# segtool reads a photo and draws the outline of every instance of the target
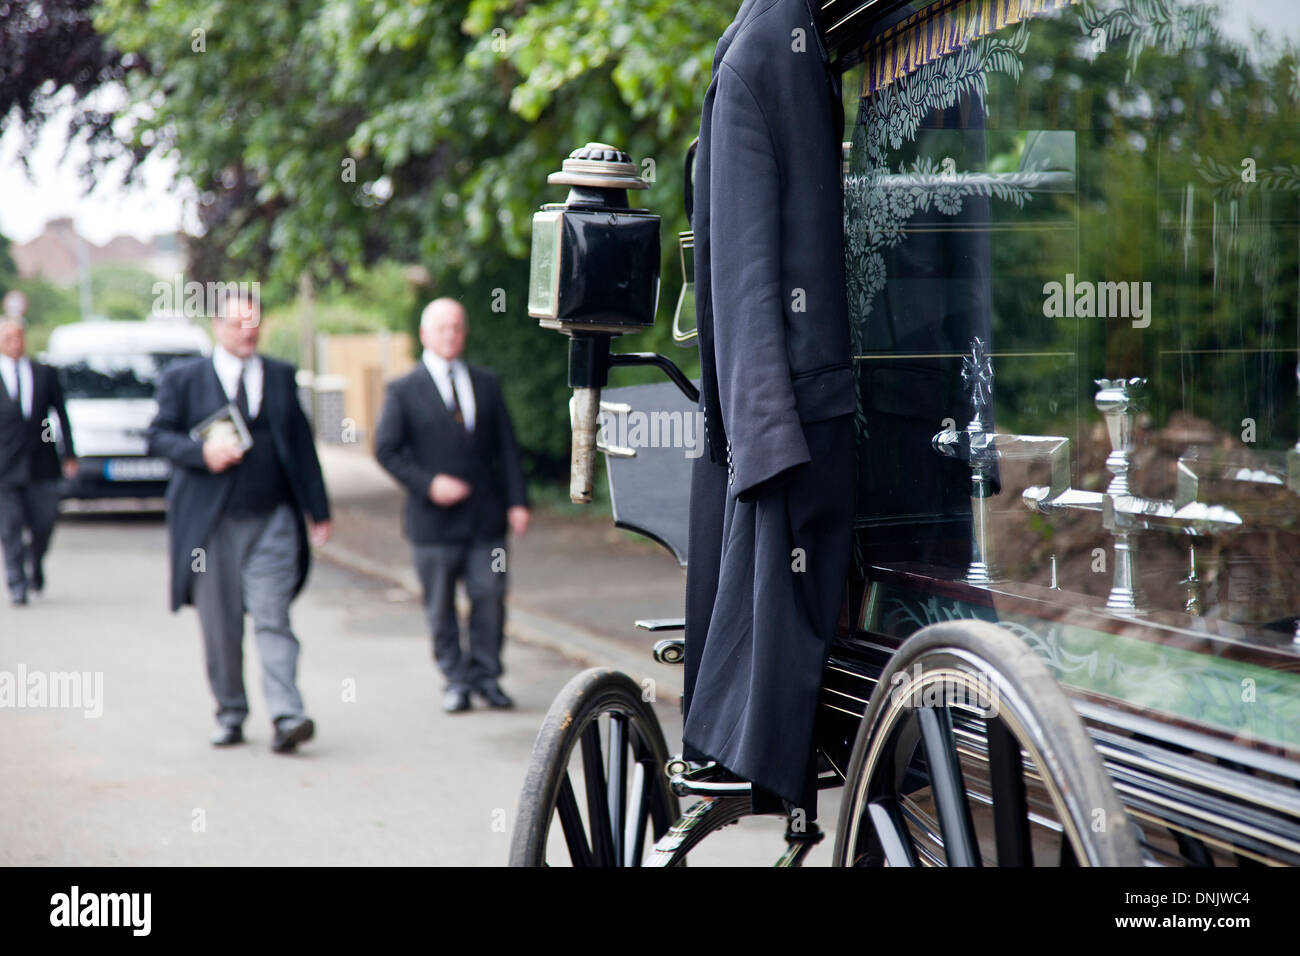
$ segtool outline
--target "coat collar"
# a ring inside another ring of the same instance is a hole
[[[451,413],[434,378],[428,363],[422,359],[419,363],[419,372],[422,390],[426,393],[426,399],[435,410],[435,414],[444,415],[450,419]]]
[[[218,374],[214,358],[211,354],[201,363],[206,371],[201,377],[206,384],[205,388],[210,397],[211,412],[232,403]],[[279,416],[284,411],[277,402],[268,400],[271,376],[270,365],[260,354],[257,358],[262,368],[262,402],[259,408],[259,417],[265,415],[273,419]]]
[[[40,390],[44,384],[41,375],[41,365],[25,354],[13,362],[13,370],[15,375],[19,376],[18,381],[22,382],[22,372],[25,365],[29,372],[30,389],[32,393],[30,397],[32,412],[32,418],[36,418],[35,411],[40,400]],[[9,388],[4,378],[0,375],[0,406],[12,406],[21,416],[22,412],[16,396],[10,393]],[[7,362],[7,358],[2,359]]]
[[[465,367],[468,372],[469,365],[461,356],[451,360],[446,359],[426,348],[421,354],[421,361],[432,373],[435,368],[450,373],[454,370],[457,365]]]
[[[416,371],[421,389],[425,394],[425,400],[434,410],[433,414],[445,417],[449,422],[453,422],[452,414],[446,403],[427,363],[421,360]],[[467,432],[467,437],[472,439],[482,434],[482,429],[477,425],[483,421],[485,402],[485,394],[479,369],[466,361],[462,357],[457,360],[464,366],[473,390],[476,410],[476,425],[472,432]]]
[[[821,14],[816,0],[805,0],[805,4],[810,20],[814,41],[826,75],[832,101],[832,117],[835,124],[833,134],[837,144],[843,138],[844,114],[840,73],[831,64],[829,51],[826,46],[821,27]]]
[[[208,382],[209,388],[217,399],[224,403],[229,401],[217,370],[215,357],[210,355],[203,364],[208,373],[206,377]]]
[[[38,363],[32,360],[28,355],[24,354],[15,360],[5,356],[0,356],[0,363],[7,367],[11,367],[15,376],[21,376],[24,366],[29,370],[34,389],[36,383]],[[0,376],[0,393],[12,400],[13,396],[8,392],[3,376]]]
[[[820,10],[815,0],[805,0],[805,4],[813,29],[813,33],[817,47],[823,63],[829,68],[829,55],[823,39],[820,20],[821,16]]]

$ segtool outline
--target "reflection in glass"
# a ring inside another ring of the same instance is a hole
[[[170,363],[179,359],[193,357],[193,353],[142,353],[138,354],[104,354],[86,357],[59,367],[60,378],[66,399],[147,399],[153,397],[160,377]]]
[[[1300,344],[1300,5],[1144,0],[997,2],[961,0],[904,12],[867,41],[843,82],[857,93],[845,179],[845,256],[858,388],[857,620],[923,623],[955,612],[991,618],[994,600],[973,590],[921,588],[904,602],[862,592],[882,568],[949,585],[979,583],[977,555],[993,554],[992,591],[1113,623],[1113,632],[1189,646],[1196,634],[1228,658],[1244,647],[1283,652],[1300,624],[1300,418],[1296,375]],[[1217,703],[1152,698],[1241,730],[1249,720],[1229,699],[1236,673],[1199,678]],[[983,440],[970,427],[975,384],[961,366],[977,339],[992,362],[992,387]],[[1123,642],[1062,623],[1057,650],[1116,657]],[[1273,697],[1271,717],[1247,733],[1291,742],[1294,713]],[[987,457],[989,498],[977,492],[980,451]],[[1016,616],[997,603],[1004,624]]]

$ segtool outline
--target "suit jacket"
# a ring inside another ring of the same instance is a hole
[[[705,96],[696,161],[694,219],[702,408],[711,451],[693,465],[688,553],[683,741],[688,759],[713,758],[767,792],[814,813],[816,793],[810,757],[818,689],[847,573],[853,510],[854,455],[851,416],[856,402],[842,257],[841,145],[843,117],[838,88],[807,0],[746,0],[716,48],[713,79]],[[803,549],[807,568],[795,572],[793,549]]]
[[[833,72],[807,0],[746,0],[717,46],[713,77],[704,99],[697,150],[693,209],[702,406],[713,461],[728,463],[731,495],[742,495],[810,460],[800,425],[854,412],[855,394],[843,270],[841,156],[843,116],[838,75]]]
[[[31,419],[24,419],[19,405],[0,381],[0,485],[16,486],[59,478],[61,473],[60,459],[75,457],[72,433],[66,410],[63,392],[55,368],[31,360],[33,401]],[[58,417],[61,450],[52,442],[44,439],[51,410]]]
[[[172,611],[190,602],[195,548],[203,548],[230,495],[235,467],[219,474],[210,473],[203,460],[201,444],[189,436],[189,431],[229,402],[209,356],[175,364],[164,373],[157,390],[158,413],[148,431],[149,454],[168,458],[175,467],[167,491],[171,580],[170,597]],[[276,453],[293,495],[299,540],[299,574],[294,593],[305,583],[310,561],[303,512],[317,522],[329,519],[328,499],[311,429],[298,398],[294,368],[287,363],[262,356],[264,374],[261,413],[268,417]]]
[[[475,428],[471,434],[455,421],[424,362],[420,362],[414,370],[390,384],[375,434],[374,449],[378,462],[406,488],[405,531],[409,541],[422,544],[499,537],[505,535],[507,507],[527,505],[526,484],[514,431],[496,375],[486,367],[468,366],[476,407]],[[428,497],[429,486],[437,473],[447,473],[466,481],[473,488],[468,498],[451,507],[436,506]]]

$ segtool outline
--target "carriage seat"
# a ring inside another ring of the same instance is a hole
[[[705,451],[702,419],[697,409],[672,382],[605,389],[602,394],[598,449],[604,453],[615,526],[646,536],[665,547],[684,569],[686,565],[689,520],[690,474],[692,461]],[[655,659],[668,665],[684,662],[684,643],[679,636],[658,641],[654,648]],[[684,631],[684,618],[638,619],[635,627],[653,632]]]

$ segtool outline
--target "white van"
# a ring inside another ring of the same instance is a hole
[[[52,330],[43,360],[58,368],[80,466],[76,479],[62,482],[62,497],[79,499],[156,497],[164,494],[171,470],[167,460],[148,457],[146,431],[158,409],[154,396],[161,373],[172,362],[210,353],[211,342],[206,331],[181,319],[153,318],[142,321],[93,321],[59,326]]]

